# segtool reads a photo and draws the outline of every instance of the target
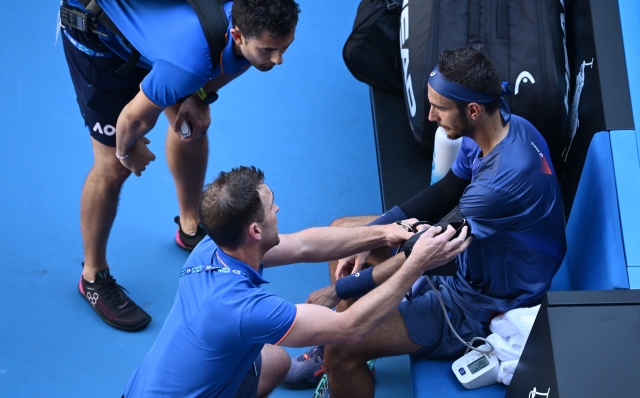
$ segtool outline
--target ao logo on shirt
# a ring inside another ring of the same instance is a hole
[[[97,122],[94,126],[92,130],[101,134],[103,134],[107,136],[113,136],[116,132],[116,128],[110,125],[106,125],[103,129],[99,122]]]

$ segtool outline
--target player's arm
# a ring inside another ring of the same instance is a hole
[[[373,249],[387,245],[394,247],[411,237],[414,234],[395,224],[388,225],[351,227],[324,227],[312,228],[292,234],[286,234],[280,235],[280,243],[265,254],[263,261],[266,267],[302,262],[317,262],[335,260],[359,252]]]
[[[154,127],[159,116],[163,109],[150,101],[141,90],[124,108],[118,118],[116,126],[116,152],[122,164],[136,175],[139,176],[151,160],[156,158],[146,147],[148,140],[144,142],[145,146],[140,144],[144,141],[138,141]]]
[[[338,313],[326,308],[309,304],[298,304],[298,313],[296,322],[290,332],[280,344],[294,347],[329,344],[352,344],[360,341],[386,318],[398,305],[417,278],[421,276],[424,271],[444,264],[467,248],[469,241],[465,239],[467,232],[465,227],[458,238],[448,241],[455,233],[454,229],[450,228],[440,235],[435,236],[438,230],[433,228],[421,235],[416,243],[410,256],[399,270],[385,282],[364,296],[344,312]]]
[[[207,131],[211,122],[209,104],[204,102],[212,96],[217,96],[217,92],[227,84],[245,72],[251,65],[247,65],[235,74],[220,74],[215,78],[207,81],[200,90],[197,91],[180,103],[168,107],[165,113],[175,133],[179,134],[184,120],[188,120],[191,130],[191,135],[188,137],[180,137],[184,140],[195,140],[201,137],[203,133]],[[205,100],[201,96],[198,92],[206,94]]]
[[[434,184],[426,188],[402,204],[394,207],[368,224],[371,225],[379,225],[391,223],[400,220],[408,218],[414,218],[424,221],[437,222],[457,205],[466,187],[469,185],[470,181],[459,177],[450,169],[445,177]],[[342,259],[338,262],[335,273],[336,280],[353,273],[360,271],[364,267],[370,252],[365,252],[350,256]]]

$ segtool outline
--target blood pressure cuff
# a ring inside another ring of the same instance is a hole
[[[360,297],[374,289],[376,285],[372,275],[373,267],[370,267],[359,272],[345,277],[338,280],[335,285],[335,289],[337,296],[343,300],[347,299]],[[442,227],[441,233],[447,229],[448,225],[452,225],[457,230],[451,240],[458,236],[463,226],[469,227],[468,236],[471,235],[470,225],[465,220],[457,206],[435,225]],[[458,267],[455,259],[448,263],[439,267],[425,271],[422,275],[441,275],[445,276],[450,275],[455,275]],[[398,249],[398,253],[403,250],[407,259],[410,255],[415,243],[426,229],[414,235],[408,240]]]
[[[467,237],[471,236],[471,231],[470,226],[460,212],[457,206],[439,222],[432,226],[441,226],[441,231],[439,234],[443,233],[450,224],[456,231],[454,235],[450,240],[458,237],[461,231],[462,227],[467,226],[468,230]],[[433,276],[431,275],[451,276],[456,274],[458,266],[455,258],[449,262],[441,266],[425,271],[423,275]],[[407,259],[408,259],[416,242],[426,230],[416,233],[416,234],[406,241],[400,250],[403,250]]]
[[[465,188],[469,185],[470,181],[458,177],[450,169],[446,176],[414,196],[410,199],[399,206],[395,206],[367,225],[382,225],[409,218],[416,218],[420,220],[438,220],[459,203]]]

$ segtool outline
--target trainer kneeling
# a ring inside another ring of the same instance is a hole
[[[266,396],[282,381],[290,366],[289,355],[279,345],[294,347],[327,344],[355,343],[361,340],[395,309],[411,286],[426,270],[444,264],[466,249],[470,241],[465,227],[459,237],[451,240],[455,232],[452,227],[438,235],[440,228],[432,228],[423,234],[414,246],[412,254],[392,277],[363,297],[345,312],[337,313],[325,307],[311,304],[294,304],[260,288],[264,281],[262,268],[301,262],[323,262],[384,246],[397,246],[414,234],[395,224],[378,226],[313,228],[290,234],[279,235],[277,225],[278,206],[274,203],[274,194],[264,182],[264,173],[254,167],[241,167],[223,173],[205,187],[200,204],[200,217],[208,236],[196,247],[183,268],[174,304],[154,345],[130,378],[124,393],[124,397],[182,396],[249,397]],[[404,261],[404,253],[388,261]]]

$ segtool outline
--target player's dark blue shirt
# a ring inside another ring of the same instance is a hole
[[[478,145],[470,138],[463,138],[461,149],[451,169],[457,176],[471,181],[460,199],[459,210],[470,224],[475,239],[466,251],[458,256],[459,270],[457,276],[442,278],[442,283],[449,288],[453,299],[467,314],[478,320],[487,320],[492,311],[505,312],[513,308],[536,305],[541,301],[562,261],[566,250],[563,213],[559,187],[550,159],[548,147],[539,132],[525,119],[512,115],[508,135],[484,157]]]

